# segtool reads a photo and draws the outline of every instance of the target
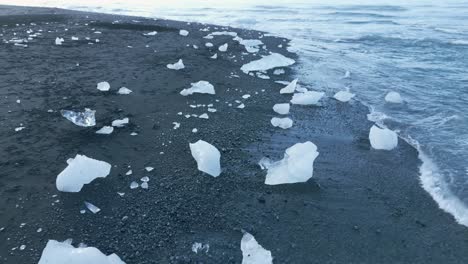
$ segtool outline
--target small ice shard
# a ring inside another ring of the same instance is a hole
[[[145,170],[148,172],[150,172],[154,170],[154,167],[148,167],[150,166],[146,167],[145,166]]]
[[[226,43],[224,44],[220,46],[219,46],[218,50],[221,52],[226,52],[228,47],[228,44]]]
[[[246,94],[242,96],[243,99],[247,99],[251,97],[251,95],[250,94]]]
[[[55,40],[55,45],[63,45],[61,44],[65,41],[63,40],[65,39],[57,37]]]
[[[209,58],[213,59],[217,59],[217,53],[214,54],[214,55]]]
[[[276,75],[280,75],[285,73],[285,70],[283,69],[278,69],[274,70],[273,74]]]
[[[122,192],[121,192],[117,192],[117,194],[121,197],[122,197],[126,194]]]
[[[111,126],[105,126],[103,127],[97,131],[96,130],[96,134],[111,134],[113,132],[114,128]]]
[[[149,185],[148,186],[148,182],[144,182],[140,185],[142,189],[148,189]]]
[[[147,36],[153,36],[157,35],[157,32],[156,31],[152,31],[152,32],[145,33],[142,35]]]
[[[240,109],[246,108],[245,107],[245,105],[243,104],[241,104],[236,107]]]
[[[125,87],[121,87],[118,91],[117,93],[123,95],[127,95],[133,92],[132,91],[132,90],[129,89]]]
[[[122,127],[129,123],[129,118],[122,118],[124,119],[119,119],[112,121],[112,126],[115,127]]]
[[[370,130],[369,137],[369,138],[372,148],[382,150],[391,150],[397,147],[398,143],[398,138],[397,134],[393,131],[389,129],[385,128],[380,128],[375,125],[374,124]]]
[[[97,85],[97,89],[101,91],[109,91],[110,87],[110,84],[107,82],[99,82]]]
[[[71,242],[67,241],[63,242],[59,242],[54,240],[49,240],[46,246],[43,251],[40,259],[38,264],[59,264],[63,263],[72,264],[125,264],[116,254],[112,254],[107,256],[95,247],[80,247],[76,248],[71,245]]]
[[[205,251],[205,253],[208,253],[209,249],[209,244],[204,244],[197,242],[195,242],[192,246],[192,252],[196,253],[197,254],[199,253],[197,252]]]
[[[208,114],[205,113],[199,116],[198,117],[202,119],[209,119],[209,118]]]
[[[197,128],[193,128],[192,131],[192,133],[197,133],[198,131],[198,129]]]
[[[176,122],[171,123],[175,126],[173,128],[174,130],[179,128],[180,127],[180,123]]]
[[[21,127],[23,126],[15,128],[15,132],[18,132],[24,129],[25,129],[25,127]]]
[[[211,42],[207,42],[206,44],[205,42],[205,46],[209,48],[214,46]]]
[[[26,245],[21,245],[19,249],[22,250],[24,250],[26,247]]]
[[[129,134],[132,136],[137,136],[139,134],[135,132],[133,132]]]
[[[72,36],[71,39],[73,41],[77,41],[80,39],[78,37]]]
[[[288,114],[290,109],[290,104],[288,103],[282,103],[280,104],[276,104],[273,106],[273,110],[277,113],[279,114],[284,115]]]
[[[252,61],[248,63],[243,65],[241,68],[242,71],[247,74],[250,72],[255,71],[264,71],[275,68],[280,67],[284,67],[289,66],[295,63],[295,60],[286,57],[278,53],[272,53],[272,54],[265,56],[258,60]]]
[[[215,90],[213,85],[206,81],[202,81],[204,80],[195,83],[191,83],[191,88],[187,89],[183,89],[180,93],[181,95],[186,96],[190,95],[194,93],[211,94],[215,94]]]
[[[177,62],[173,64],[167,64],[167,68],[171,69],[176,70],[184,69],[185,67],[183,63],[183,60],[181,59],[179,59],[178,62]]]
[[[196,160],[198,169],[199,170],[208,174],[214,177],[220,176],[221,170],[220,163],[220,159],[221,155],[218,149],[212,145],[202,140],[199,140],[195,143],[191,143],[189,144],[192,156]]]
[[[140,179],[142,182],[149,182],[149,180],[150,180],[148,176],[145,176]]]
[[[21,100],[19,99],[15,101],[17,102],[16,103],[20,104],[21,102]]]
[[[76,112],[68,110],[62,110],[60,111],[63,117],[72,122],[76,125],[78,126],[87,127],[95,126],[96,122],[95,121],[95,110],[92,110],[86,107],[84,112]]]
[[[391,91],[393,92],[389,92],[385,97],[385,101],[391,103],[402,103],[403,101],[399,93],[395,92]]]
[[[304,93],[295,93],[290,101],[292,104],[303,105],[317,105],[319,100],[324,96],[324,92],[308,91]]]
[[[139,187],[139,184],[137,182],[133,181],[132,181],[130,185],[130,189],[135,189]]]
[[[298,80],[299,79],[296,79],[294,80],[285,87],[280,90],[280,94],[290,94],[295,92]]]
[[[179,33],[181,36],[188,36],[189,32],[186,30],[180,30]]]
[[[270,164],[266,163],[262,164],[268,169],[267,175],[264,183],[268,185],[273,185],[291,183],[305,182],[313,176],[313,162],[319,154],[317,150],[317,146],[308,140],[307,142],[302,143],[298,143],[286,149],[283,160],[278,161]]]
[[[208,110],[207,108],[208,112],[213,112],[211,113],[216,112],[217,112],[217,110],[213,108],[208,108]]]
[[[271,251],[267,250],[260,245],[252,235],[246,232],[243,236],[241,242],[241,249],[243,257],[242,264],[273,264],[273,258],[271,254]]]
[[[77,154],[75,158],[71,158],[67,160],[68,166],[57,176],[56,181],[56,186],[59,191],[66,192],[78,192],[82,189],[83,185],[88,184],[97,178],[103,178],[107,177],[110,172],[111,168],[110,164],[106,162],[93,159],[88,157],[84,155]]]
[[[126,173],[127,176],[132,174],[133,173],[132,170],[128,170]]]
[[[334,96],[335,99],[342,102],[347,102],[351,100],[351,99],[356,95],[348,91],[338,91]]]
[[[275,127],[279,127],[283,129],[287,129],[293,126],[293,121],[289,118],[283,118],[273,117],[271,120],[271,124]]]
[[[98,213],[101,209],[94,205],[90,203],[85,201],[84,203],[88,210],[92,212],[94,214]]]

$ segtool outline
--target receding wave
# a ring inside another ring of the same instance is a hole
[[[441,48],[448,48],[455,45],[468,45],[468,40],[454,40],[452,41],[444,39],[445,40],[430,38],[417,39],[411,38],[387,37],[379,35],[365,35],[360,37],[354,38],[348,38],[340,39],[339,42],[348,43],[357,43],[371,45],[382,45],[402,47],[430,47],[437,46]]]
[[[372,20],[368,21],[349,21],[344,23],[351,24],[358,24],[356,25],[365,24],[375,24],[392,25],[398,25],[400,24],[391,20]]]
[[[328,13],[328,15],[336,16],[353,17],[364,17],[381,18],[392,18],[396,16],[380,14],[375,13],[357,12],[341,12],[339,11],[337,12]]]
[[[399,12],[406,11],[407,9],[403,7],[399,6],[389,5],[350,5],[346,6],[328,6],[325,8],[332,9],[346,11],[354,11],[358,10],[369,11],[376,11],[395,12]]]

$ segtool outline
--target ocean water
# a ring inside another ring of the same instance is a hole
[[[161,0],[105,0],[101,1],[81,0],[62,1],[58,0],[0,0],[4,4],[35,5],[141,16],[210,23],[265,31],[292,39],[290,50],[299,53],[298,77],[303,85],[316,90],[325,91],[329,97],[336,91],[349,87],[359,100],[370,108],[373,119],[399,132],[400,136],[418,148],[423,165],[420,170],[422,187],[428,191],[441,208],[454,216],[458,223],[468,226],[468,113],[468,19],[468,1],[345,1],[293,1],[282,0],[258,1],[228,0],[224,1],[182,0],[165,1]],[[398,91],[406,103],[397,105],[385,103],[384,98],[388,91]],[[343,78],[347,70],[351,73],[350,78]]]

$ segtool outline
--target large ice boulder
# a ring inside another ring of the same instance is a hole
[[[199,170],[208,174],[214,177],[219,176],[221,172],[220,159],[221,155],[218,149],[212,145],[203,140],[199,140],[195,143],[191,143],[189,144],[192,156],[196,160],[198,169]]]
[[[391,91],[393,92],[389,92],[385,97],[385,101],[391,103],[402,103],[403,101],[399,93],[395,92]]]
[[[191,87],[187,89],[183,89],[180,93],[181,95],[186,96],[191,95],[194,93],[211,94],[215,94],[215,90],[213,85],[207,81],[202,81],[204,80],[194,83],[191,83]]]
[[[252,235],[246,232],[243,236],[241,240],[241,249],[243,257],[242,264],[273,264],[273,258],[271,254],[271,251],[267,250],[260,245]]]
[[[385,128],[380,128],[375,125],[373,125],[370,130],[369,137],[369,138],[372,148],[382,150],[391,150],[397,147],[398,143],[398,138],[397,134],[393,131],[389,129]]]
[[[293,104],[302,105],[317,105],[319,101],[324,95],[324,92],[308,91],[307,92],[301,93],[295,93],[292,98],[290,102]]]
[[[88,157],[84,155],[77,154],[75,158],[71,158],[67,160],[68,166],[57,176],[56,181],[56,186],[59,191],[66,192],[78,192],[82,189],[83,185],[88,184],[97,178],[103,178],[107,177],[110,172],[111,168],[110,164],[106,162],[93,159]]]
[[[61,242],[53,240],[49,240],[46,246],[43,251],[40,259],[38,264],[125,264],[116,254],[112,254],[108,256],[104,254],[98,249],[94,247],[80,247],[76,248],[71,245],[69,241]]]
[[[268,169],[267,175],[265,180],[265,184],[270,185],[274,185],[290,183],[306,182],[308,180],[313,176],[313,164],[319,153],[316,145],[309,141],[302,143],[298,143],[286,149],[283,160],[269,163],[263,162],[264,168]]]

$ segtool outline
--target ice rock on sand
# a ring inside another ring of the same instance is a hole
[[[279,114],[284,115],[288,114],[290,109],[290,104],[288,103],[282,103],[280,104],[276,104],[273,106],[273,110],[277,113]]]
[[[295,60],[288,58],[281,54],[277,53],[272,53],[272,54],[265,56],[258,60],[252,61],[248,63],[243,65],[241,68],[242,71],[247,74],[250,72],[255,71],[264,71],[275,68],[280,67],[284,67],[289,66],[295,63]]]
[[[219,46],[218,50],[221,52],[226,52],[228,47],[228,44],[226,43],[224,44],[220,46]]]
[[[194,93],[211,94],[215,94],[215,90],[213,85],[206,81],[203,81],[203,80],[196,83],[191,83],[191,87],[188,89],[183,89],[180,93],[181,95],[186,96],[190,95]]]
[[[243,257],[242,264],[273,264],[273,258],[270,251],[262,247],[256,240],[252,235],[246,232],[243,236],[241,240],[241,249]]]
[[[295,79],[284,88],[283,87],[280,91],[280,94],[290,94],[295,92],[298,80],[299,79]]]
[[[99,82],[97,85],[97,89],[101,91],[109,91],[110,89],[110,84],[107,82]]]
[[[40,259],[38,264],[60,264],[64,263],[71,264],[125,264],[116,254],[112,254],[107,256],[95,247],[82,247],[76,248],[71,245],[71,242],[60,242],[53,240],[49,240],[46,246],[43,251]]]
[[[351,100],[351,99],[356,95],[348,91],[338,91],[334,96],[335,99],[342,102],[347,102]]]
[[[393,131],[389,129],[385,128],[380,128],[375,125],[374,124],[370,130],[369,137],[369,138],[372,148],[382,150],[391,150],[397,147],[398,142],[398,138],[397,134]]]
[[[305,182],[313,176],[313,163],[319,154],[317,150],[317,146],[308,140],[307,142],[302,143],[298,143],[292,146],[287,149],[282,160],[273,163],[261,162],[265,165],[264,168],[268,169],[267,175],[265,180],[265,184],[270,185],[274,185],[290,183]]]
[[[68,110],[62,110],[60,111],[63,117],[65,117],[65,118],[73,123],[78,126],[87,127],[95,126],[96,123],[95,118],[95,110],[90,110],[92,109],[85,108],[85,112],[76,112]]]
[[[65,39],[57,37],[55,40],[55,45],[63,45],[61,44],[65,41],[63,40]]]
[[[93,159],[88,157],[84,155],[77,154],[75,158],[71,158],[67,160],[68,166],[57,176],[56,181],[56,186],[59,191],[66,192],[78,192],[82,189],[83,185],[88,184],[97,178],[105,178],[109,174],[111,169],[111,165],[106,162]]]
[[[189,32],[186,30],[180,30],[179,33],[181,36],[188,36]]]
[[[114,128],[111,126],[105,126],[103,127],[97,131],[96,130],[96,134],[111,134],[113,132]]]
[[[183,60],[181,59],[179,59],[178,62],[177,62],[173,64],[167,64],[167,68],[171,69],[176,70],[184,69],[185,67],[183,63]]]
[[[199,140],[195,143],[191,143],[189,144],[192,156],[196,160],[197,164],[199,170],[208,174],[214,177],[219,176],[221,172],[220,161],[220,153],[218,149],[212,145],[202,140]]]
[[[293,126],[293,121],[289,118],[283,118],[273,117],[271,120],[271,124],[275,127],[279,127],[283,129],[287,129]]]
[[[124,118],[122,119],[118,119],[113,121],[112,124],[113,127],[123,127],[127,124],[129,123],[129,118]]]
[[[391,91],[393,92],[389,92],[385,97],[385,101],[391,103],[402,103],[403,101],[399,93],[395,92]]]
[[[308,91],[307,92],[301,93],[295,93],[292,98],[290,102],[293,104],[302,105],[317,105],[319,100],[324,96],[324,92]]]
[[[132,91],[132,90],[129,89],[125,87],[121,87],[118,91],[117,93],[123,95],[127,95],[133,92]]]

